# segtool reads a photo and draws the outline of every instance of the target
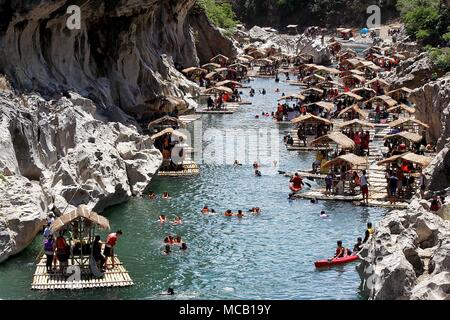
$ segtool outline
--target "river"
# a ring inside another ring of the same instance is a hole
[[[167,190],[172,196],[171,200],[135,198],[127,203],[109,208],[104,214],[110,221],[112,229],[122,228],[124,235],[119,241],[116,251],[135,283],[133,287],[123,288],[70,291],[39,292],[30,290],[32,276],[35,269],[34,261],[40,249],[41,240],[40,236],[24,251],[0,265],[0,299],[240,299],[360,299],[359,290],[360,281],[353,264],[317,271],[313,264],[315,260],[331,256],[334,252],[336,240],[343,240],[346,246],[352,247],[357,237],[363,236],[367,221],[377,222],[386,213],[385,209],[356,207],[350,203],[324,202],[313,204],[306,200],[288,201],[288,179],[279,174],[277,170],[289,171],[297,169],[309,169],[314,157],[312,153],[287,152],[282,142],[283,132],[290,126],[286,124],[277,124],[269,117],[254,118],[257,113],[274,111],[281,92],[294,93],[299,89],[283,83],[275,84],[274,79],[258,79],[251,83],[257,93],[251,106],[241,106],[234,115],[204,115],[201,122],[203,130],[214,128],[222,131],[227,129],[242,130],[275,130],[279,153],[275,155],[278,167],[269,162],[261,167],[262,177],[254,177],[251,154],[243,166],[236,167],[217,163],[200,164],[201,173],[198,177],[180,178],[155,177],[151,187],[158,195]],[[175,251],[169,256],[162,255],[163,244],[162,240],[167,233],[180,234],[189,247],[186,252]],[[257,205],[263,209],[260,216],[248,215],[242,219],[223,217],[225,209],[248,209]],[[184,223],[178,226],[160,225],[157,221],[159,214],[165,214],[172,218],[176,214],[182,215]],[[217,210],[220,214],[205,216],[199,212],[205,203]],[[158,294],[172,286],[177,294],[167,298]],[[330,216],[324,219],[319,217],[320,210],[325,210]],[[258,93],[263,88],[267,90],[266,96]],[[280,93],[275,92],[276,87],[280,87]],[[314,182],[304,180],[314,186]]]

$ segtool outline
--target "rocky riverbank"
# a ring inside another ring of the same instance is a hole
[[[159,150],[155,149],[149,137],[139,134],[136,128],[115,122],[105,122],[98,116],[95,104],[90,100],[73,93],[53,101],[46,101],[37,95],[28,95],[18,98],[11,94],[0,94],[0,149],[0,167],[4,180],[0,181],[2,215],[0,221],[0,261],[18,252],[31,242],[35,235],[41,228],[48,212],[60,213],[73,209],[80,204],[85,204],[100,213],[108,206],[124,202],[134,195],[140,195],[148,185],[153,175],[159,167],[162,160]]]
[[[440,151],[426,170],[428,191],[424,199],[415,198],[405,211],[392,211],[374,227],[376,231],[360,255],[362,262],[357,268],[362,281],[361,292],[370,299],[450,299],[450,225],[449,219],[450,187],[450,123],[449,119],[450,109],[450,75],[447,74],[435,81],[428,82],[433,67],[425,53],[404,62],[397,68],[398,73],[391,76],[398,78],[398,86],[416,84],[420,87],[413,91],[411,99],[416,105],[416,118],[428,124],[431,128],[427,132],[427,139],[436,143]],[[445,196],[445,204],[438,213],[433,213],[429,210],[430,204],[428,200],[434,193]]]

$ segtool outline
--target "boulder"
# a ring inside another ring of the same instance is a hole
[[[385,79],[391,84],[390,91],[402,87],[406,87],[413,89],[420,87],[429,82],[431,77],[433,73],[437,73],[438,76],[443,74],[439,70],[433,63],[427,53],[422,53],[401,62]]]
[[[133,195],[139,196],[147,187],[162,161],[161,153],[155,148],[149,137],[139,134],[135,126],[112,122],[104,122],[93,102],[74,93],[49,102],[36,95],[11,98],[0,93],[0,169],[6,181],[0,180],[2,210],[0,214],[0,261],[26,247],[42,228],[42,223],[48,212],[52,211],[59,215],[69,211],[82,203],[100,213],[107,207],[126,201]]]
[[[29,180],[21,176],[9,176],[4,179],[0,179],[0,201],[1,205],[0,222],[0,263],[9,257],[18,253],[32,242],[36,234],[43,229],[46,217],[48,203],[49,199],[44,194],[38,182]]]
[[[416,106],[416,118],[430,126],[430,128],[427,132],[427,140],[437,145],[438,150],[440,150],[449,142],[448,138],[450,137],[450,74],[434,81],[427,83],[413,91],[409,98]]]

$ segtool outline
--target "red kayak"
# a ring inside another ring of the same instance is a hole
[[[314,263],[316,268],[327,267],[348,263],[359,259],[357,255],[349,255],[351,256],[347,256],[340,258],[336,258],[332,260],[325,259],[317,261]]]
[[[299,188],[295,188],[292,183],[291,185],[290,183],[289,188],[292,192],[296,193],[302,190],[302,189],[301,185]]]

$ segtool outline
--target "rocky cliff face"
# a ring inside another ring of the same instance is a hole
[[[450,136],[450,74],[441,78],[436,81],[430,82],[415,90],[411,95],[410,99],[416,106],[416,118],[428,124],[430,128],[427,132],[427,136],[428,140],[436,144],[439,150],[442,149],[447,142]]]
[[[11,94],[0,94],[0,171],[5,179],[0,181],[0,200],[2,212],[0,219],[0,261],[24,248],[41,228],[47,212],[52,211],[58,214],[72,210],[79,204],[85,204],[96,211],[101,212],[108,206],[126,201],[133,195],[140,195],[145,189],[162,161],[161,153],[154,148],[150,138],[139,134],[135,128],[116,123],[102,121],[97,114],[96,105],[91,101],[71,92],[70,96],[48,102],[36,95],[17,97]]]
[[[303,34],[294,36],[290,35],[280,34],[276,32],[269,32],[258,26],[255,26],[248,31],[248,37],[250,41],[257,44],[257,47],[264,48],[271,48],[281,49],[285,52],[300,54],[310,54],[313,58],[313,63],[326,65],[330,63],[331,59],[331,53],[327,45],[321,42],[320,38],[314,38]]]
[[[28,0],[0,0],[0,74],[6,74],[18,95],[8,90],[0,77],[0,262],[26,247],[42,227],[42,223],[49,210],[59,214],[83,203],[100,213],[107,207],[127,200],[133,195],[140,195],[146,188],[161,162],[161,154],[147,137],[141,135],[137,120],[160,108],[162,96],[174,96],[185,99],[191,106],[196,104],[189,97],[197,92],[198,87],[176,70],[175,65],[192,66],[219,53],[228,54],[231,58],[235,53],[234,44],[208,22],[203,12],[194,11],[196,0],[110,0],[106,1]],[[80,7],[79,26],[77,12],[68,10],[73,3]],[[194,33],[200,37],[197,48]]]
[[[391,83],[390,89],[393,90],[402,87],[406,87],[413,89],[420,87],[429,82],[431,77],[434,72],[439,76],[442,76],[443,74],[432,62],[430,58],[427,53],[421,53],[401,62],[386,78],[387,81]]]
[[[430,125],[428,137],[431,141],[438,142],[439,153],[425,170],[428,191],[425,196],[428,200],[432,194],[440,194],[446,197],[444,206],[436,214],[430,211],[430,201],[414,199],[406,211],[393,211],[375,226],[376,231],[360,254],[362,262],[357,268],[362,280],[361,288],[364,295],[371,299],[450,299],[450,224],[448,220],[450,216],[450,128],[449,110],[450,106],[449,85],[449,76],[445,77],[424,85],[413,92],[411,98],[416,104],[416,117]]]
[[[36,90],[49,96],[64,89],[70,90],[92,99],[100,106],[117,106],[129,113],[145,112],[157,107],[157,97],[169,95],[180,97],[195,91],[195,87],[174,69],[174,63],[185,66],[198,65],[199,61],[189,17],[190,12],[196,0],[152,0],[82,1],[78,3],[80,7],[80,29],[69,30],[65,24],[74,16],[66,13],[71,2],[63,0],[53,1],[14,1],[0,0],[0,14],[2,18],[0,25],[0,72],[6,73],[16,87],[31,90]],[[222,37],[219,32],[215,37],[218,43],[213,44],[217,51],[230,42]],[[208,24],[201,29],[204,36],[216,31]]]

